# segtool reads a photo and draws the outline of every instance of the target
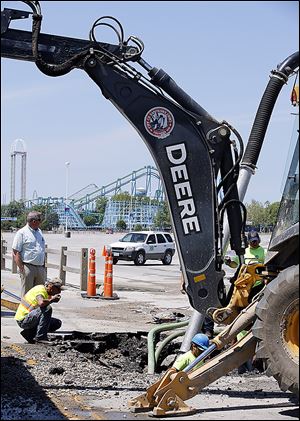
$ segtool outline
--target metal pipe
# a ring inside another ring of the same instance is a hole
[[[262,97],[251,131],[245,152],[241,163],[241,167],[237,184],[238,188],[239,198],[243,202],[251,177],[255,174],[255,169],[273,109],[279,94],[283,86],[287,81],[287,77],[291,75],[299,65],[299,52],[295,52],[295,53],[286,58],[282,63],[277,66],[277,71],[272,71],[269,82]],[[223,255],[226,251],[228,246],[229,236],[229,231],[228,220],[226,219],[224,224],[223,237]]]
[[[254,173],[255,173],[253,169],[246,165],[242,164],[241,163],[241,167],[237,184],[239,198],[242,202],[244,198],[250,181],[250,179]],[[224,219],[223,240],[223,248],[222,252],[224,256],[228,247],[230,233],[228,221],[227,216],[227,214]]]
[[[191,341],[194,335],[200,332],[205,318],[205,315],[200,313],[196,310],[194,309],[187,328],[180,348],[180,352],[184,353],[190,350],[191,345]]]
[[[185,109],[199,115],[199,116],[203,116],[212,121],[220,123],[213,117],[201,106],[178,85],[163,69],[158,69],[153,67],[148,73],[153,83],[161,88],[169,95],[179,104]],[[146,63],[144,61],[143,65]]]

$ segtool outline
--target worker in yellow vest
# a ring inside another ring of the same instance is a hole
[[[248,233],[248,237],[249,247],[246,249],[244,258],[246,264],[248,263],[252,263],[256,262],[260,263],[264,263],[265,256],[265,252],[264,248],[260,246],[260,241],[261,243],[260,237],[257,231],[251,231]],[[238,256],[235,256],[231,259],[228,255],[225,259],[225,264],[226,264],[232,268],[236,268],[239,264],[239,261]]]
[[[251,230],[253,231],[248,232],[248,239],[249,245],[246,249],[244,258],[245,264],[258,263],[264,264],[265,256],[265,250],[260,244],[261,240],[259,235],[257,231]],[[255,281],[252,287],[251,292],[249,296],[249,302],[251,302],[252,298],[261,290],[264,285],[263,279],[259,279]],[[225,257],[225,263],[232,268],[237,268],[239,265],[239,260],[238,256],[233,256],[232,258],[228,257]],[[236,279],[232,277],[233,281]]]
[[[30,289],[21,300],[15,315],[15,319],[20,327],[24,330],[19,333],[30,343],[49,343],[47,336],[48,332],[53,332],[59,329],[62,323],[61,320],[52,317],[52,308],[50,304],[58,302],[61,298],[60,293],[61,293],[62,283],[59,278],[54,278],[54,279],[46,281],[45,285],[38,285]]]
[[[173,364],[171,371],[182,371],[188,366],[203,352],[209,347],[210,343],[208,338],[206,334],[201,333],[197,333],[191,340],[191,345],[190,350],[183,354],[178,356]],[[204,363],[204,361],[200,361],[194,368],[200,368]]]

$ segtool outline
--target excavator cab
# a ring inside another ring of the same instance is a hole
[[[298,262],[299,250],[299,162],[299,114],[296,114],[294,126],[289,151],[286,168],[286,172],[285,183],[276,223],[272,233],[268,249],[268,253],[266,257],[266,262],[284,268]]]

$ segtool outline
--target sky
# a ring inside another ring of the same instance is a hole
[[[125,1],[40,1],[43,16],[42,32],[55,35],[86,39],[95,20],[104,15],[114,16],[122,23],[126,39],[133,34],[144,42],[145,48],[142,56],[151,66],[164,69],[189,95],[218,120],[225,120],[238,130],[246,145],[259,103],[269,80],[270,71],[299,48],[299,5],[297,1],[177,1]],[[26,194],[29,200],[36,194],[43,197],[64,197],[67,190],[70,195],[90,184],[104,186],[145,166],[155,164],[146,146],[138,134],[113,105],[103,97],[100,90],[84,71],[76,69],[61,77],[49,77],[41,73],[33,63],[1,58],[1,203],[8,203],[10,199],[10,155],[12,146],[18,138],[25,142],[27,154]],[[244,201],[248,204],[253,199],[263,203],[280,200],[289,146],[295,120],[295,109],[291,106],[290,97],[294,79],[290,78],[288,85],[284,86],[277,101],[257,165],[256,173],[251,179]],[[96,32],[97,40],[116,44],[116,37],[111,30],[101,28]],[[28,7],[22,2],[2,1],[2,7],[31,11]],[[31,19],[11,22],[10,28],[31,30]],[[17,156],[16,189],[16,199],[20,199],[20,160]]]

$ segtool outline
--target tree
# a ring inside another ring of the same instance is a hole
[[[273,203],[268,203],[267,207],[265,209],[265,222],[264,220],[265,225],[270,225],[275,226],[277,218],[278,210],[279,210],[280,202],[275,202]]]
[[[95,208],[97,213],[98,211],[99,215],[99,221],[98,219],[99,224],[101,224],[103,220],[107,204],[108,200],[108,198],[106,197],[101,197],[96,200],[96,204]]]
[[[246,204],[247,214],[247,220],[250,221],[253,226],[258,226],[263,223],[264,219],[264,208],[263,204],[253,199],[252,198],[252,202],[250,204]]]
[[[132,197],[129,193],[130,192],[124,191],[126,192],[121,192],[117,194],[116,194],[110,198],[114,201],[130,201]]]
[[[25,204],[22,202],[13,201],[7,205],[1,205],[1,214],[2,216],[11,217],[18,217],[24,214],[25,212]]]
[[[1,230],[6,231],[10,231],[13,227],[14,229],[13,222],[14,222],[16,221],[12,221],[4,220],[6,221],[1,221]]]
[[[91,226],[96,224],[97,222],[97,217],[92,215],[86,215],[83,219],[83,220],[86,225],[87,226]]]
[[[116,228],[120,230],[126,230],[127,226],[126,222],[123,220],[121,219],[117,221],[116,224]]]
[[[26,215],[27,213],[25,208],[25,204],[22,202],[13,201],[7,205],[1,205],[1,216],[4,217],[10,217],[17,218],[17,220],[15,221],[1,221],[1,229],[5,230],[7,229],[16,228],[20,228],[26,224]]]
[[[246,204],[247,212],[247,217],[248,221],[251,221],[251,225],[257,227],[267,227],[274,226],[276,223],[279,206],[280,202],[271,203],[267,201],[263,204],[257,201],[253,200],[250,204]]]
[[[136,224],[134,227],[134,231],[142,231],[143,229],[142,225],[140,224]]]
[[[154,219],[154,224],[155,226],[160,228],[161,229],[165,229],[170,228],[171,224],[169,209],[166,201],[164,201],[161,208],[158,211]]]
[[[52,212],[47,215],[47,217],[43,221],[40,228],[43,230],[47,230],[49,231],[59,226],[59,217],[57,213],[53,212]]]

